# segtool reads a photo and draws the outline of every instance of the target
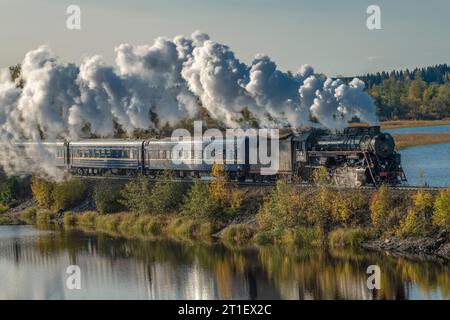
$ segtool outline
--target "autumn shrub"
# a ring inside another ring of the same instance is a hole
[[[31,188],[33,196],[36,202],[38,207],[42,208],[46,208],[48,209],[52,207],[53,201],[53,190],[56,184],[49,180],[35,176],[33,176],[31,182]]]
[[[332,208],[334,197],[335,199],[334,191],[330,188],[322,184],[311,197],[311,201],[307,210],[307,219],[310,225],[320,228],[322,231],[324,236],[328,233],[332,226],[333,219],[332,218]]]
[[[103,214],[108,213],[114,213],[119,211],[123,208],[119,201],[120,197],[120,188],[116,185],[105,179],[100,181],[95,185],[94,192],[94,199],[96,208],[98,212]]]
[[[393,232],[398,226],[402,216],[407,209],[406,201],[407,197],[404,195],[400,195],[394,196],[392,192],[385,186],[381,186],[372,196],[370,203],[371,224],[374,231],[380,234],[387,232]]]
[[[350,192],[346,191],[340,191],[335,193],[335,196],[332,201],[331,213],[334,221],[338,224],[348,227],[349,226],[354,225],[365,222],[366,214],[368,207],[368,198],[363,192],[359,191],[354,191]]]
[[[260,209],[257,214],[257,220],[262,230],[267,230],[269,229],[278,230],[291,227],[303,223],[302,218],[302,214],[304,211],[303,205],[306,203],[302,200],[306,200],[297,189],[293,188],[284,181],[279,179],[274,189],[264,201]]]
[[[400,225],[398,229],[397,234],[401,236],[425,236],[429,233],[431,226],[431,219],[433,207],[433,196],[429,193],[425,191],[419,190],[412,197],[412,203],[407,212],[406,216],[401,220]]]
[[[69,178],[61,182],[56,184],[53,189],[52,195],[53,201],[52,207],[55,211],[64,210],[74,207],[78,204],[84,199],[86,190],[86,185],[81,179],[73,177],[74,178]]]
[[[432,220],[433,225],[440,228],[446,229],[450,229],[450,188],[446,188],[439,193],[435,200],[433,213]]]
[[[239,189],[232,185],[232,184],[229,180],[223,164],[218,164],[214,163],[212,167],[211,173],[212,179],[207,185],[207,189],[213,202],[217,203],[217,206],[221,208],[223,213],[227,216],[230,216],[234,214],[241,208],[243,201],[243,193]]]

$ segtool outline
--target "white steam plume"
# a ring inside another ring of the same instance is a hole
[[[115,65],[111,66],[105,63],[101,56],[88,57],[79,66],[63,63],[45,45],[27,53],[22,63],[21,76],[25,86],[21,88],[11,81],[7,70],[0,70],[0,164],[8,174],[21,171],[34,172],[40,169],[56,177],[51,155],[41,141],[74,140],[94,134],[101,137],[112,137],[115,133],[115,122],[131,135],[136,129],[157,129],[166,123],[174,125],[183,118],[195,118],[201,104],[214,118],[229,126],[246,125],[242,120],[244,110],[248,110],[257,120],[260,126],[309,126],[311,114],[326,128],[343,128],[354,116],[372,124],[377,122],[375,107],[370,97],[363,91],[364,83],[356,78],[348,84],[316,74],[311,66],[303,65],[296,73],[282,72],[268,56],[258,54],[250,65],[240,62],[228,46],[210,40],[208,35],[197,31],[189,37],[178,36],[173,39],[158,37],[151,46],[122,44],[115,48],[116,56]],[[24,141],[38,142],[18,151],[15,144]],[[41,158],[35,162],[28,160],[37,155]],[[158,122],[153,120],[156,114]]]

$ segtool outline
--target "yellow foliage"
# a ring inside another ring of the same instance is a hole
[[[433,214],[432,221],[435,226],[447,229],[450,229],[450,187],[441,191],[437,197],[434,204],[434,210]]]
[[[55,183],[38,177],[33,175],[31,185],[32,192],[38,206],[42,208],[51,208],[53,201],[53,190],[55,186]]]
[[[224,164],[219,164],[213,163],[211,174],[214,179],[208,184],[208,190],[213,200],[220,203],[229,198],[227,187],[227,177],[225,171]]]

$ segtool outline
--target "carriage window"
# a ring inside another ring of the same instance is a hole
[[[106,149],[105,152],[105,154],[106,158],[110,158],[111,156],[111,150],[110,149]]]
[[[134,159],[135,153],[136,152],[132,149],[130,149],[130,159]]]
[[[129,151],[127,150],[123,150],[122,153],[122,157],[125,158],[129,158]]]

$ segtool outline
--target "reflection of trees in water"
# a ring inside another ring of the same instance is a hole
[[[450,294],[450,266],[435,262],[415,260],[390,256],[374,252],[360,252],[341,250],[322,251],[316,250],[312,251],[304,250],[297,252],[281,250],[274,248],[261,249],[261,263],[282,292],[292,293],[298,290],[298,298],[329,299],[402,299],[411,297],[410,285],[414,284],[422,291],[425,297],[440,289],[443,298],[448,298]],[[381,267],[381,290],[369,291],[366,285],[367,277],[366,270],[368,266],[375,264]]]
[[[97,256],[110,262],[111,266],[118,260],[131,259],[144,263],[144,278],[155,291],[151,296],[161,297],[160,288],[172,287],[181,291],[190,289],[199,291],[199,297],[207,298],[298,299],[399,299],[411,297],[411,284],[415,285],[422,293],[424,298],[440,289],[443,298],[450,298],[450,266],[436,262],[414,260],[386,255],[381,253],[338,250],[324,251],[315,249],[309,250],[269,247],[258,249],[231,250],[219,244],[182,243],[169,240],[127,240],[102,234],[94,236],[74,231],[72,232],[56,232],[51,235],[39,236],[36,242],[37,251],[28,244],[12,243],[10,250],[1,254],[12,254],[17,261],[44,261],[64,251],[68,253],[71,263],[75,264],[80,254]],[[366,268],[374,263],[381,267],[381,290],[372,292],[366,286],[367,277]],[[203,286],[212,286],[211,292],[202,295]]]

